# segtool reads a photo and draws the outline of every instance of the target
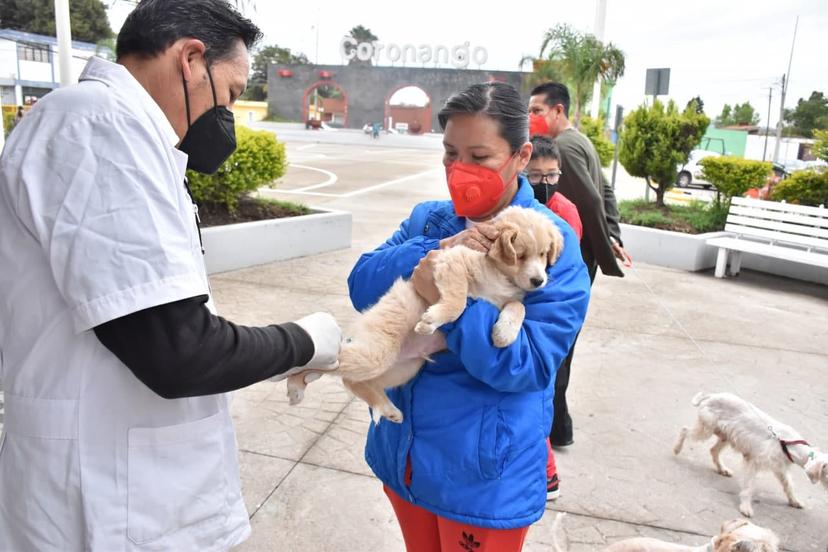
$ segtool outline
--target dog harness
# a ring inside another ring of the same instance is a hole
[[[788,449],[788,445],[802,445],[811,446],[807,441],[801,439],[799,440],[788,440],[778,439],[783,452],[791,463],[795,463]]]

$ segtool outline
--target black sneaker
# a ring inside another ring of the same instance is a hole
[[[560,495],[559,480],[558,475],[554,474],[551,479],[547,480],[547,501],[554,501],[558,499]]]

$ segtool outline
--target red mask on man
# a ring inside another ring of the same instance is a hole
[[[499,172],[514,158],[513,154],[498,170],[492,169],[475,164],[464,163],[456,161],[446,167],[446,173],[448,186],[456,214],[462,217],[480,217],[490,212],[502,198],[506,191],[506,184]]]
[[[534,114],[529,114],[529,136],[540,135],[548,136],[550,132],[549,126],[545,116]]]

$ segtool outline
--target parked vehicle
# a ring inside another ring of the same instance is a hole
[[[712,189],[713,185],[702,178],[702,167],[699,162],[706,157],[721,157],[720,153],[704,150],[692,150],[687,163],[679,167],[676,185],[680,188],[686,188],[692,185]]]

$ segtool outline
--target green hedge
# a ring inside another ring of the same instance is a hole
[[[12,112],[8,113],[4,113],[3,116],[4,136],[7,138],[12,130],[16,125],[16,113]]]
[[[772,199],[776,201],[785,201],[798,204],[815,206],[824,205],[828,208],[828,170],[811,169],[794,172],[791,176],[774,186],[772,193]]]
[[[596,119],[587,116],[581,117],[580,126],[581,132],[588,137],[595,147],[599,157],[602,167],[607,167],[612,163],[614,152],[614,145],[606,136],[604,130],[604,121],[602,118]]]
[[[730,156],[707,157],[699,161],[703,168],[703,178],[714,185],[719,192],[728,198],[744,195],[749,188],[758,188],[763,186],[771,172],[772,167],[771,163],[751,160]]]
[[[287,164],[284,144],[277,141],[273,133],[266,131],[255,131],[243,126],[236,126],[237,149],[214,175],[203,175],[188,170],[189,185],[195,201],[200,204],[208,203],[225,205],[230,212],[234,211],[241,197],[281,177],[286,172]]]

